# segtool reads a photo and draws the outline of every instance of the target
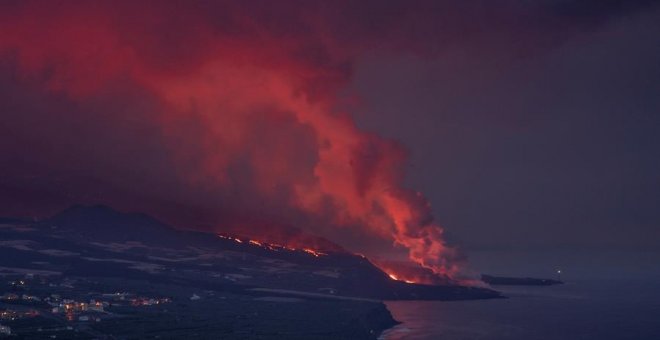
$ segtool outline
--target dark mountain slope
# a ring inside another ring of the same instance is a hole
[[[144,214],[119,212],[106,206],[74,206],[42,222],[17,228],[0,228],[4,242],[0,244],[0,252],[18,261],[0,260],[0,266],[14,267],[18,264],[38,269],[54,270],[69,275],[143,278],[203,286],[208,289],[242,289],[263,288],[281,290],[294,290],[311,293],[382,299],[421,299],[444,300],[495,298],[501,294],[488,289],[452,285],[438,286],[411,284],[393,280],[364,257],[343,251],[318,253],[310,249],[294,249],[242,239],[238,237],[222,237],[209,233],[178,230]],[[35,268],[35,263],[48,263],[40,268]]]

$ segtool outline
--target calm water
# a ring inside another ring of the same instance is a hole
[[[385,332],[381,338],[390,340],[399,339],[583,339],[660,339],[660,281],[644,281],[572,282],[562,286],[537,287],[498,288],[511,298],[495,300],[451,302],[386,302],[395,319],[404,323]]]

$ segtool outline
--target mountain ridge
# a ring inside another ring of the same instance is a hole
[[[392,279],[365,257],[347,252],[318,252],[305,248],[290,248],[243,238],[221,237],[217,234],[177,229],[143,213],[124,213],[103,205],[86,206],[77,204],[34,225],[38,232],[12,234],[5,230],[5,238],[15,238],[15,242],[30,242],[13,244],[12,251],[32,252],[23,256],[27,258],[38,258],[36,262],[62,262],[63,272],[86,275],[86,271],[101,272],[108,276],[128,276],[149,277],[208,286],[236,286],[231,289],[264,288],[278,290],[292,289],[315,294],[328,292],[337,295],[390,300],[409,299],[450,300],[490,298],[502,297],[499,293],[489,289],[451,285],[432,285],[412,284]]]

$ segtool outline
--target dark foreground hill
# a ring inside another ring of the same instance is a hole
[[[72,264],[70,269],[83,276],[88,269],[84,262],[96,262],[88,258],[111,259],[115,261],[103,261],[105,267],[120,259],[141,263],[125,266],[136,275],[161,276],[165,279],[179,280],[192,277],[210,284],[217,283],[235,284],[241,286],[283,289],[376,299],[418,299],[449,300],[499,297],[499,293],[487,289],[458,286],[434,286],[411,284],[393,280],[364,257],[346,252],[315,253],[307,249],[292,249],[259,243],[238,237],[222,237],[208,233],[177,230],[147,215],[136,213],[122,213],[105,206],[74,206],[53,217],[34,226],[41,231],[40,238],[56,237],[59,244],[53,244],[54,248],[82,254],[76,257],[81,265]],[[111,275],[109,268],[106,275]]]
[[[375,338],[382,329],[392,326],[394,322],[380,300],[413,299],[447,300],[493,298],[500,297],[499,293],[488,289],[457,286],[435,286],[411,284],[393,280],[364,257],[341,251],[320,253],[310,249],[293,249],[258,242],[235,236],[220,236],[208,233],[178,230],[144,214],[122,213],[103,206],[74,206],[49,219],[36,223],[9,220],[0,225],[0,276],[9,277],[35,276],[41,278],[28,288],[32,293],[47,296],[53,294],[80,298],[84,301],[100,292],[120,292],[129,291],[133,294],[168,296],[173,298],[165,315],[157,306],[151,313],[116,310],[112,313],[121,316],[105,319],[92,327],[81,327],[94,337],[115,336],[120,337],[161,336],[165,334],[197,334],[203,338],[259,337],[314,338]],[[42,315],[50,315],[47,308]]]

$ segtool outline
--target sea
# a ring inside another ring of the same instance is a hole
[[[567,280],[565,284],[553,286],[505,286],[494,287],[509,298],[503,299],[441,302],[435,301],[390,301],[386,303],[394,318],[402,323],[384,332],[380,338],[388,340],[409,339],[480,339],[484,340],[507,339],[624,339],[645,340],[660,339],[660,278],[647,279],[627,279]]]

